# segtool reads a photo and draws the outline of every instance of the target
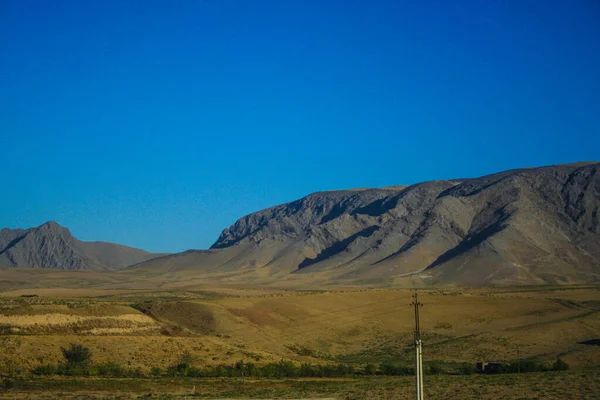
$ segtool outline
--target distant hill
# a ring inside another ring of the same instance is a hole
[[[413,285],[440,284],[480,285],[499,284],[560,284],[600,282],[600,163],[578,163],[507,171],[479,178],[426,182],[405,187],[399,186],[380,189],[348,190],[314,193],[296,201],[266,209],[243,217],[223,232],[209,251],[192,251],[148,261],[132,268],[152,271],[185,271],[189,274],[211,274],[225,281],[255,283],[302,280],[330,284],[391,284],[401,282]]]
[[[73,237],[68,229],[61,226],[55,222],[48,222],[36,228],[24,229],[1,229],[0,234],[0,267],[55,268],[65,270],[115,270],[163,255],[150,253],[142,250],[106,242],[86,242],[80,241]]]

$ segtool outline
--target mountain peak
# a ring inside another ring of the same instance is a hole
[[[55,269],[78,270],[86,269],[101,270],[121,269],[126,266],[147,260],[160,255],[146,252],[142,250],[105,242],[83,242],[76,239],[66,227],[62,226],[55,221],[49,221],[37,227],[26,229],[4,229],[0,231],[0,267],[57,268]]]
[[[64,228],[64,227],[53,220],[49,221],[48,221],[40,225],[38,228],[42,228],[42,227],[55,229],[58,228]]]
[[[71,236],[70,230],[67,228],[59,224],[55,221],[49,221],[45,223],[34,229],[39,232],[47,232],[55,234],[70,236]]]

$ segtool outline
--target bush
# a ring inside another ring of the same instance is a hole
[[[152,368],[150,373],[151,375],[156,377],[162,375],[162,370],[160,368],[156,367],[155,367],[153,368]]]
[[[36,375],[53,375],[57,373],[57,366],[52,364],[46,364],[48,365],[43,365],[36,368],[32,370],[32,373]]]
[[[441,363],[433,361],[429,366],[429,373],[434,375],[441,374],[444,372],[443,368],[441,364]]]
[[[560,358],[558,358],[554,363],[552,366],[552,370],[555,371],[561,371],[568,370],[569,368],[568,364],[565,362]]]
[[[476,371],[476,366],[472,363],[463,363],[459,365],[458,369],[458,373],[461,375],[470,375],[475,373]]]
[[[520,360],[514,360],[510,362],[510,364],[502,366],[499,372],[502,373],[517,373],[538,372],[542,371],[547,370],[543,365],[536,361],[531,359],[524,359]]]
[[[295,365],[292,362],[288,361],[281,360],[278,365],[278,370],[282,377],[295,377],[297,374],[297,369]]]
[[[167,376],[172,377],[176,377],[178,374],[177,366],[169,366],[167,369]]]
[[[300,366],[299,371],[299,376],[306,377],[315,377],[319,376],[318,371],[316,367],[308,363],[304,363]]]
[[[6,324],[0,324],[0,335],[11,335],[12,333],[12,328],[10,325]]]
[[[101,376],[110,377],[124,377],[127,373],[125,369],[121,365],[114,363],[110,362],[95,366],[95,370],[97,371],[97,375]]]
[[[85,366],[89,363],[91,359],[91,355],[89,349],[83,345],[77,344],[71,344],[68,349],[61,347],[61,350],[65,359],[69,365],[74,366]]]
[[[176,368],[177,374],[183,376],[187,376],[187,374],[190,368],[190,366],[189,364],[185,362],[182,362],[178,364],[177,363]]]
[[[63,366],[59,366],[58,371],[57,369],[57,374],[69,376],[85,376],[89,375],[89,372],[87,366],[83,365],[75,364],[67,364]]]
[[[14,388],[14,382],[12,380],[8,379],[4,379],[2,385],[4,389],[10,389]]]
[[[372,375],[376,374],[377,370],[377,368],[375,365],[371,364],[367,364],[364,368],[364,373],[367,375]]]
[[[414,375],[414,368],[406,367],[390,364],[383,364],[379,366],[378,374],[382,375],[391,376],[397,376]]]

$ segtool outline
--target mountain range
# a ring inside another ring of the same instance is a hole
[[[600,281],[600,163],[577,163],[506,171],[478,178],[431,181],[408,186],[397,186],[375,189],[345,190],[314,193],[295,201],[273,207],[245,216],[223,231],[210,250],[194,250],[160,257],[134,249],[80,242],[73,238],[60,240],[62,261],[53,260],[55,245],[41,245],[46,231],[63,231],[57,226],[43,226],[33,231],[2,231],[0,241],[0,266],[50,266],[73,269],[117,269],[133,263],[123,273],[203,275],[220,281],[259,284],[284,281],[336,284],[396,284],[419,285],[442,284],[477,285],[596,283]]]
[[[1,229],[0,234],[0,267],[21,267],[52,268],[64,270],[117,270],[164,254],[154,254],[141,250],[112,243],[102,242],[86,242],[80,241],[73,237],[68,229],[52,221],[35,228],[25,229]]]

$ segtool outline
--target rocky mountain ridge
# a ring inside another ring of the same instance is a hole
[[[73,237],[68,229],[52,221],[35,228],[25,229],[1,229],[0,234],[0,267],[17,267],[52,268],[66,270],[114,270],[154,258],[164,254],[154,254],[137,249],[107,242],[86,242],[80,241]]]
[[[592,282],[600,280],[600,176],[598,163],[582,163],[508,171],[473,179],[425,182],[407,187],[314,193],[299,200],[267,209],[245,216],[223,232],[212,249],[230,251],[238,247],[251,248],[253,253],[263,253],[259,258],[272,268],[282,260],[281,269],[295,274],[328,271],[336,275],[336,279],[367,281],[377,279],[391,279],[412,274],[431,281],[456,281],[463,284]]]
[[[195,250],[159,257],[146,253],[121,252],[119,245],[79,242],[64,228],[52,224],[29,230],[4,230],[0,232],[0,266],[39,266],[69,269],[118,269],[130,264],[120,272],[135,280],[142,276],[169,282],[174,280],[257,285],[274,284],[292,287],[311,285],[360,285],[393,286],[560,284],[600,283],[600,163],[578,163],[507,171],[477,178],[431,181],[408,186],[394,186],[378,189],[343,190],[313,193],[301,199],[246,215],[223,231],[210,250]]]

